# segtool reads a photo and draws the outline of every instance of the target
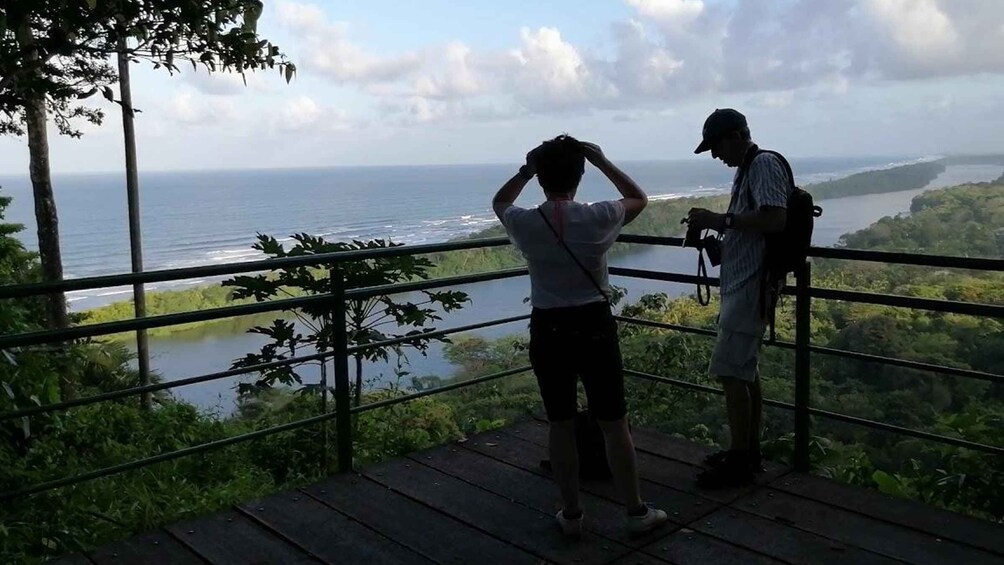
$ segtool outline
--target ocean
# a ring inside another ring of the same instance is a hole
[[[304,232],[334,240],[384,238],[408,244],[444,241],[494,224],[489,202],[496,189],[518,168],[516,163],[492,165],[358,167],[268,170],[176,172],[142,172],[140,180],[144,268],[150,270],[259,259],[261,255],[251,248],[257,233],[270,234],[285,242],[290,234]],[[54,175],[65,277],[72,278],[130,272],[130,259],[124,175],[118,173]],[[675,161],[620,163],[654,199],[725,192],[733,172],[710,158]],[[792,163],[801,184],[845,176],[854,172],[920,160],[914,157],[893,156],[880,158],[796,159]],[[0,177],[0,193],[14,197],[6,220],[24,224],[28,229],[19,236],[29,249],[37,249],[30,184],[26,176]],[[130,287],[69,293],[70,308],[78,311],[129,298]],[[593,168],[587,166],[578,199],[590,201],[619,197],[611,185]],[[520,204],[533,206],[540,197],[539,188],[532,182],[521,197]],[[204,279],[149,285],[149,290],[205,284]]]
[[[250,247],[259,232],[280,237],[301,231],[334,239],[383,237],[406,243],[438,242],[476,231],[496,222],[488,206],[492,194],[510,176],[516,165],[429,166],[166,173],[146,173],[141,178],[144,249],[147,270],[260,258]],[[56,176],[54,180],[60,214],[64,261],[68,276],[91,276],[129,271],[129,257],[124,184],[118,174]],[[924,189],[823,200],[824,216],[817,221],[813,243],[823,246],[835,245],[842,234],[866,227],[883,216],[908,212],[911,199],[925,190],[998,178],[1004,170],[998,166],[968,165],[950,167]],[[262,347],[261,336],[210,329],[151,339],[151,366],[167,381],[227,369],[233,360]],[[629,162],[621,165],[656,199],[724,192],[732,172],[711,159],[673,162]],[[446,316],[436,327],[458,326],[527,312],[528,281],[523,278],[465,285],[456,289],[469,293],[472,304]],[[856,172],[919,160],[918,157],[793,160],[800,185],[840,177]],[[693,250],[653,247],[612,260],[611,265],[692,273],[697,269]],[[174,394],[210,412],[226,416],[234,411],[236,378],[176,388]],[[33,221],[29,186],[24,178],[0,178],[1,194],[15,196],[6,220],[24,223],[30,228],[20,236],[34,249]],[[442,346],[434,343],[426,356],[410,353],[402,383],[408,385],[410,376],[437,375],[448,378],[455,369],[442,357]],[[689,286],[614,277],[611,282],[628,290],[627,302],[654,291],[676,296],[694,291]],[[77,310],[128,298],[129,288],[73,293],[70,304]],[[580,190],[580,200],[615,198],[616,193],[595,170],[588,169]],[[399,377],[394,363],[367,363],[364,368],[371,387],[385,386]],[[483,329],[475,333],[488,338],[525,331],[525,323]],[[539,189],[531,183],[519,202],[530,206],[540,200]],[[317,370],[313,366],[300,372],[305,382],[317,382]],[[201,279],[185,285],[206,284]]]

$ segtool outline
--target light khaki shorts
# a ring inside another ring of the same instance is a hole
[[[761,316],[760,301],[760,277],[754,277],[739,290],[721,297],[721,306],[718,323],[718,335],[709,367],[709,374],[721,378],[731,378],[752,382],[757,379],[759,353],[766,325],[765,319]]]

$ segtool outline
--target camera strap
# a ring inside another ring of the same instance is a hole
[[[705,306],[710,305],[711,295],[710,280],[707,273],[707,267],[705,261],[703,244],[698,249],[697,298],[700,305]],[[755,144],[751,144],[744,157],[743,162],[739,168],[736,175],[731,192],[730,202],[727,210],[731,211],[736,202],[743,185],[746,173],[753,160],[760,152],[759,147]],[[702,242],[710,230],[706,230],[702,236]]]
[[[610,299],[593,277],[591,273],[585,267],[574,254],[543,212],[539,206],[537,211],[555,236],[558,241],[580,269],[586,276],[603,298],[605,302],[610,303]]]
[[[697,291],[697,297],[698,301],[701,306],[706,306],[710,304],[711,294],[710,280],[707,273],[707,268],[704,256],[703,246],[698,248]],[[707,234],[708,230],[703,233]]]

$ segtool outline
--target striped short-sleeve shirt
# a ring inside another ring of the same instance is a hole
[[[746,213],[768,206],[786,208],[791,186],[784,165],[777,156],[769,153],[761,153],[752,160],[745,175],[740,179],[738,170],[733,181],[731,202],[728,211],[734,214]],[[739,291],[747,282],[760,275],[764,265],[765,251],[765,240],[763,234],[756,232],[730,229],[725,231],[722,243],[722,262],[720,270],[721,294],[726,295]]]

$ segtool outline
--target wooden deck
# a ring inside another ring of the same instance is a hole
[[[772,465],[755,487],[711,492],[696,489],[693,479],[708,449],[646,430],[635,430],[644,497],[670,513],[671,525],[640,540],[629,540],[623,532],[622,514],[611,483],[583,484],[588,531],[578,543],[562,538],[552,518],[557,508],[557,490],[538,463],[546,456],[546,427],[542,422],[530,421],[364,469],[360,474],[340,475],[301,490],[282,493],[210,516],[151,532],[57,563],[254,564],[304,563],[375,564],[537,564],[541,563],[642,565],[671,563],[678,565],[747,564],[1004,564],[1004,527],[810,476],[791,473]]]

